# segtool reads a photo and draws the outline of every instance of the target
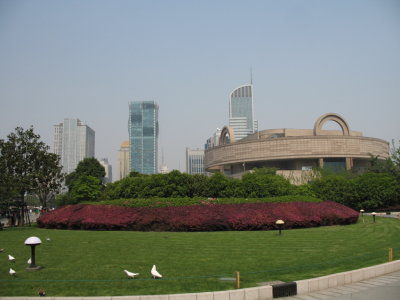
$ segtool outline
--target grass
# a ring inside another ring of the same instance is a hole
[[[281,237],[274,231],[186,233],[160,232],[97,231],[50,230],[31,227],[6,229],[0,232],[0,247],[6,250],[0,254],[0,296],[37,296],[36,292],[39,287],[45,288],[47,296],[103,296],[160,294],[210,291],[232,289],[235,282],[219,280],[223,277],[234,277],[234,271],[241,271],[241,287],[251,287],[260,282],[279,280],[290,281],[314,277],[369,266],[387,261],[388,247],[394,248],[395,257],[400,257],[400,220],[385,218],[377,218],[377,223],[373,223],[371,217],[364,217],[365,222],[359,222],[353,225],[325,227],[284,231]],[[30,236],[38,236],[42,241],[42,245],[38,246],[36,252],[36,262],[44,268],[35,272],[26,271],[26,262],[30,256],[30,248],[24,245],[24,240]],[[160,280],[150,279],[150,269],[153,263],[164,277]],[[138,279],[130,280],[126,279],[124,269],[140,273]],[[10,266],[17,271],[17,277],[11,277],[8,273]],[[13,255],[16,259],[14,263],[8,261],[7,254]]]

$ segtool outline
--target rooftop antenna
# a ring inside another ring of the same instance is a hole
[[[252,70],[252,66],[250,69],[250,83],[252,86],[253,82]]]

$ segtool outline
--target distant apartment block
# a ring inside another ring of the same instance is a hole
[[[63,122],[57,125],[54,125],[54,147],[53,151],[61,157],[61,163],[63,167],[63,172],[68,174],[74,171],[79,162],[85,158],[94,157],[95,153],[95,131],[78,119],[72,119],[66,118]]]
[[[106,173],[103,179],[103,184],[111,183],[112,181],[112,165],[110,164],[109,163],[107,158],[103,158],[99,160],[99,162],[104,168]]]
[[[129,103],[129,123],[128,127],[129,131],[129,144],[130,156],[129,154],[130,171],[135,171],[144,174],[155,174],[158,170],[158,134],[159,130],[158,117],[159,106],[153,101],[135,101]]]
[[[119,172],[119,179],[122,179],[128,176],[129,174],[129,149],[130,149],[129,145],[129,141],[125,141],[121,143],[120,148],[118,152]]]
[[[200,149],[192,149],[186,148],[186,172],[189,174],[207,174],[205,173],[204,160],[204,150]]]

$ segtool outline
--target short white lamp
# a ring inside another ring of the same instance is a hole
[[[275,222],[278,227],[279,231],[279,235],[281,235],[281,231],[285,222],[282,220],[278,220]]]
[[[37,237],[30,237],[25,240],[24,244],[31,247],[31,263],[29,267],[26,269],[31,270],[37,270],[41,268],[40,266],[36,266],[35,261],[35,248],[36,246],[41,244],[41,240]]]
[[[376,212],[372,212],[371,214],[373,217],[373,221],[375,224],[376,219],[375,221],[376,216]]]
[[[364,223],[364,219],[363,216],[364,210],[362,209],[360,209],[360,213],[362,218],[363,223]]]

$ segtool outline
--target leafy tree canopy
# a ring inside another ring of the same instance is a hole
[[[0,165],[1,169],[0,176],[0,201],[7,206],[13,205],[21,208],[19,224],[22,226],[24,222],[23,211],[25,204],[25,194],[38,194],[43,206],[47,206],[47,200],[50,194],[56,193],[59,189],[63,178],[59,164],[59,156],[48,152],[49,148],[44,142],[40,141],[40,136],[34,133],[33,126],[26,130],[18,126],[14,131],[7,136],[7,140],[0,139]]]
[[[75,180],[82,176],[91,176],[99,179],[101,183],[102,178],[106,175],[105,170],[104,168],[96,158],[86,158],[81,161],[78,164],[74,172],[70,173],[66,178],[66,184],[70,189],[74,180]]]

